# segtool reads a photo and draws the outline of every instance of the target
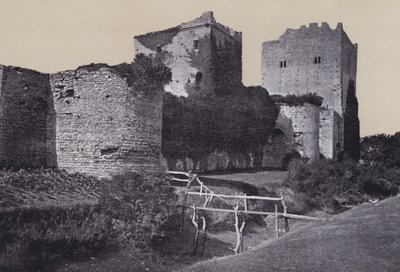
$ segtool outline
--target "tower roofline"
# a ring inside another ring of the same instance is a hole
[[[219,23],[215,20],[214,15],[212,11],[205,12],[199,17],[193,20],[165,30],[150,32],[145,34],[139,35],[134,36],[134,38],[139,38],[165,32],[165,33],[169,32],[182,31],[188,30],[201,27],[212,27],[240,42],[242,42],[242,32],[236,31],[229,27],[223,25]]]
[[[298,29],[288,28],[285,31],[278,39],[274,40],[265,41],[263,42],[263,46],[267,44],[280,43],[278,42],[283,41],[288,37],[293,36],[299,34],[306,34],[324,31],[324,33],[329,33],[333,35],[341,35],[347,39],[356,49],[357,47],[357,43],[352,43],[345,31],[344,31],[342,22],[338,22],[336,26],[336,28],[331,28],[327,22],[323,22],[319,25],[318,23],[314,22],[308,24],[308,26],[306,25],[301,25]]]

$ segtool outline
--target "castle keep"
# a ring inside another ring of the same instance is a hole
[[[327,158],[335,158],[344,153],[350,157],[357,158],[359,153],[359,132],[358,113],[356,97],[357,49],[357,44],[353,44],[344,31],[341,22],[332,30],[326,22],[319,26],[314,22],[307,27],[302,25],[298,30],[288,29],[278,40],[264,42],[262,48],[262,86],[266,88],[271,95],[286,95],[290,94],[301,95],[309,93],[315,93],[323,98],[323,103],[320,111],[319,126],[319,139],[320,153]],[[282,110],[281,114],[286,114]],[[299,134],[295,137],[303,135]]]
[[[45,74],[23,68],[0,66],[0,164],[4,167],[58,167],[71,172],[81,172],[101,177],[108,177],[124,171],[156,171],[164,161],[161,157],[163,90],[175,95],[200,99],[205,96],[222,95],[239,89],[238,93],[248,90],[242,83],[242,34],[216,22],[212,12],[206,12],[197,19],[166,30],[136,36],[134,40],[136,56],[145,55],[162,61],[172,72],[172,81],[157,80],[149,84],[134,71],[139,64],[110,66],[101,64],[83,66],[76,69],[52,74]],[[287,163],[288,155],[295,153],[313,160],[323,157],[336,159],[347,155],[357,159],[359,155],[359,132],[358,109],[356,93],[357,45],[352,43],[340,24],[333,30],[324,22],[321,26],[311,24],[296,30],[288,29],[278,40],[265,42],[262,48],[262,86],[256,90],[275,96],[315,94],[323,98],[322,106],[306,102],[298,104],[278,102],[280,112],[272,135],[266,135],[268,142],[262,149],[262,167],[280,167]],[[166,158],[171,169],[184,164],[183,170],[214,170],[227,169],[230,164],[238,168],[254,168],[254,155],[251,150],[236,154],[225,150],[216,150],[203,159],[202,168],[196,168],[190,158],[179,158],[172,162]]]

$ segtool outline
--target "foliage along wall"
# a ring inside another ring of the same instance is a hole
[[[266,144],[273,131],[279,110],[269,96],[267,91],[261,87],[241,87],[230,94],[224,95],[213,95],[198,97],[178,97],[168,93],[164,93],[162,151],[164,158],[190,158],[196,160],[200,160],[216,150],[227,150],[237,153],[252,153],[255,167],[261,166],[262,158],[262,146]]]

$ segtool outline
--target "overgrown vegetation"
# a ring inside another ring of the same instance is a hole
[[[393,135],[388,135],[382,134],[365,137],[361,140],[361,158],[360,162],[348,159],[341,162],[323,159],[307,165],[303,160],[295,160],[291,161],[288,168],[289,176],[286,182],[286,191],[292,197],[296,196],[292,203],[292,208],[298,212],[306,212],[312,209],[321,209],[331,213],[340,212],[344,208],[359,203],[376,199],[381,199],[398,194],[400,186],[400,132]]]
[[[110,249],[122,246],[132,246],[138,248],[148,247],[154,239],[159,239],[166,236],[171,229],[169,220],[174,214],[176,197],[164,177],[144,177],[136,173],[128,173],[117,176],[110,180],[98,180],[94,178],[78,174],[69,175],[63,171],[44,169],[30,171],[22,170],[17,172],[7,171],[0,172],[1,201],[0,231],[0,271],[42,271],[50,267],[62,259],[92,256],[103,249]]]
[[[277,103],[284,103],[289,105],[290,106],[302,106],[306,103],[308,103],[317,106],[321,106],[323,101],[323,98],[314,93],[306,93],[308,94],[300,95],[291,94],[284,96],[278,95],[274,95],[270,97]]]
[[[359,164],[351,160],[346,160],[342,162],[338,162],[323,159],[316,162],[308,164],[295,162],[291,162],[289,166],[289,176],[286,185],[296,193],[301,201],[303,212],[305,212],[313,209],[322,210],[329,213],[336,213],[341,211],[348,206],[375,199],[381,199],[396,195],[399,191],[400,181],[400,173],[399,169],[387,168],[382,164],[371,165],[363,164]],[[299,208],[293,207],[297,210]]]
[[[102,68],[111,68],[114,72],[118,73],[121,77],[126,78],[129,86],[134,88],[134,90],[145,91],[151,92],[152,88],[158,89],[171,80],[172,76],[171,70],[163,64],[159,58],[151,58],[143,54],[139,54],[135,56],[135,61],[131,63],[124,63],[112,66],[110,66],[104,63],[92,63],[88,65],[79,66],[76,70],[84,69],[90,72],[98,70]]]
[[[397,134],[391,135],[381,134],[365,137],[361,139],[361,160],[366,164],[371,165],[382,164],[388,168],[400,168],[400,132],[395,133]]]
[[[164,96],[163,125],[162,151],[164,156],[174,158],[184,157],[199,158],[210,153],[216,149],[223,150],[229,149],[237,151],[249,150],[253,150],[257,153],[258,148],[266,143],[268,137],[272,132],[278,113],[278,109],[269,96],[267,91],[260,87],[251,87],[243,91],[242,95],[205,96],[200,99],[177,97],[167,92]]]

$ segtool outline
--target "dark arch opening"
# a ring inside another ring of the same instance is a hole
[[[291,150],[291,152],[286,154],[285,155],[282,162],[282,168],[286,171],[291,161],[297,159],[301,159],[301,156],[297,150]]]
[[[288,143],[288,139],[284,132],[283,131],[279,129],[275,129],[272,135],[271,142],[271,149],[270,154],[274,161],[274,165],[276,165],[276,167],[282,168],[283,166],[283,161],[285,157],[285,154],[287,154],[289,147]]]

